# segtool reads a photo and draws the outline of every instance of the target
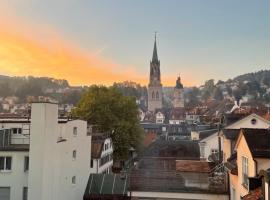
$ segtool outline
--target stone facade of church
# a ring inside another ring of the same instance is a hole
[[[150,78],[148,86],[148,110],[150,111],[154,111],[157,109],[161,109],[162,107],[162,102],[163,96],[161,80],[160,65],[160,61],[158,60],[157,49],[156,40],[156,36],[155,38],[154,47],[152,59],[150,63]]]
[[[176,108],[184,108],[184,100],[183,85],[182,85],[180,76],[179,75],[176,81],[176,85],[174,89],[173,100],[173,107]]]

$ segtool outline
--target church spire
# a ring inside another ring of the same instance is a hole
[[[158,56],[157,51],[156,38],[156,33],[158,32],[155,32],[155,38],[154,47],[152,59],[152,62],[158,62]]]

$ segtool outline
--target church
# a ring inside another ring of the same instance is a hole
[[[155,34],[154,46],[152,59],[150,62],[150,74],[148,88],[148,111],[155,112],[163,108],[163,90],[161,80],[160,60],[158,59],[156,35]],[[183,85],[182,85],[180,76],[178,76],[174,90],[172,104],[173,104],[173,108],[178,109],[184,109],[184,102]]]

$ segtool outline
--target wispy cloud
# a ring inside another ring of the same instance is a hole
[[[127,80],[137,82],[146,85],[148,81],[148,74],[142,74],[137,72],[135,66],[120,66],[115,62],[102,57],[102,53],[109,48],[106,44],[100,48],[91,52],[83,50],[80,47],[58,33],[55,28],[45,24],[35,24],[15,15],[13,10],[8,5],[0,5],[0,73],[13,76],[45,76],[57,78],[66,79],[73,85],[77,85],[102,84],[109,85],[113,83]],[[163,85],[175,85],[176,75],[163,75],[162,78]],[[184,82],[192,86],[191,79],[186,79]]]

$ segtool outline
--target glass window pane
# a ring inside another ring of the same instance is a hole
[[[0,157],[0,170],[4,170],[4,157]]]
[[[11,157],[6,157],[6,170],[11,170],[11,161],[12,163],[11,159],[12,161]]]

